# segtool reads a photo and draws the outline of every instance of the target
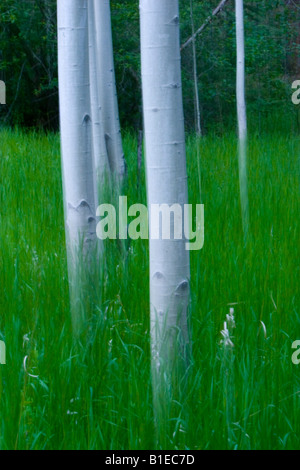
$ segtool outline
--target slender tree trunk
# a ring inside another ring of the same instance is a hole
[[[180,204],[181,210],[188,200],[184,124],[182,96],[179,20],[179,0],[140,0],[142,73],[147,181],[148,199],[148,206],[151,211],[153,204]],[[181,366],[186,365],[184,361],[188,343],[188,329],[187,312],[189,297],[189,284],[190,276],[189,253],[185,248],[185,240],[154,239],[150,235],[150,290],[152,362],[154,409],[157,427],[161,427],[169,416],[170,394],[174,397],[182,384],[185,371]],[[158,432],[159,439],[163,439],[163,433]],[[150,234],[153,228],[150,216]]]
[[[236,32],[237,54],[237,76],[236,83],[237,105],[239,140],[239,171],[240,193],[243,227],[245,240],[247,237],[249,226],[249,212],[248,195],[247,172],[247,120],[246,111],[245,88],[245,51],[244,28],[244,17],[243,0],[236,0]]]
[[[193,64],[194,85],[195,91],[195,105],[196,121],[195,119],[196,125],[196,133],[199,138],[202,134],[201,127],[201,121],[200,104],[199,100],[198,81],[197,63],[196,44],[194,23],[193,10],[193,0],[190,0],[190,13],[191,17],[192,35]]]
[[[81,300],[84,279],[89,270],[90,257],[96,244],[95,194],[94,171],[92,153],[92,131],[89,88],[88,37],[88,13],[86,0],[59,0],[57,4],[58,14],[58,56],[61,145],[64,197],[65,219],[71,303],[75,333],[79,333],[84,319],[84,312],[78,308]]]
[[[88,0],[89,32],[89,64],[90,86],[91,109],[93,144],[93,152],[96,175],[97,191],[97,205],[100,205],[103,201],[103,196],[104,188],[109,172],[108,158],[103,127],[102,111],[101,107],[99,89],[101,85],[99,84],[98,80],[97,63],[96,34],[95,15],[94,0]]]
[[[228,1],[229,0],[222,0],[212,13],[205,21],[200,28],[198,28],[196,32],[181,46],[181,51],[185,49],[188,45],[192,43],[193,40],[196,40],[197,36],[203,32],[206,29],[213,19],[215,17],[221,12]]]
[[[119,117],[114,67],[113,52],[113,47],[111,25],[110,0],[88,0],[94,2],[95,19],[96,29],[96,46],[98,67],[99,101],[101,105],[102,117],[102,126],[105,137],[108,157],[111,170],[117,174],[122,179],[126,171],[122,142]]]

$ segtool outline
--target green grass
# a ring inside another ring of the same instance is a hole
[[[0,366],[0,449],[155,449],[150,370],[149,331],[148,247],[145,241],[130,242],[125,258],[118,244],[110,240],[106,245],[102,286],[93,286],[103,300],[88,306],[88,334],[86,346],[78,350],[73,345],[67,276],[58,136],[2,130],[0,134],[0,301],[1,305],[0,338],[5,340],[7,349],[7,366]],[[291,362],[293,341],[300,339],[299,259],[299,216],[300,212],[299,171],[299,137],[273,133],[252,137],[249,142],[249,190],[251,225],[248,246],[244,248],[238,191],[237,145],[235,135],[205,137],[200,144],[202,184],[202,201],[205,205],[205,245],[202,251],[191,253],[192,278],[191,315],[193,357],[187,394],[181,403],[174,403],[166,447],[172,449],[300,449],[300,368]],[[128,134],[123,138],[129,174],[124,194],[128,195],[129,203],[146,203],[144,177],[141,187],[137,188],[136,161],[136,141]],[[189,137],[187,144],[190,202],[200,203],[195,137]],[[229,359],[220,344],[223,323],[231,303],[235,303],[234,350]],[[23,361],[27,355],[27,371],[38,378],[31,377],[24,372]],[[265,324],[268,333],[265,337],[261,322]]]

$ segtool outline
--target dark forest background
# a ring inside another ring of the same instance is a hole
[[[0,41],[0,78],[6,82],[7,92],[7,105],[0,108],[0,124],[57,131],[59,126],[57,64],[56,0],[1,0],[0,9],[1,20]],[[258,129],[291,126],[295,130],[299,129],[299,111],[291,102],[291,84],[296,79],[300,79],[300,0],[245,0],[247,99],[250,125]],[[200,103],[204,133],[213,128],[221,133],[235,126],[236,119],[235,88],[235,71],[236,65],[234,0],[229,0],[225,8],[211,23],[197,39],[197,57]],[[116,73],[121,123],[123,128],[138,129],[142,127],[138,0],[111,1]],[[183,88],[186,126],[189,131],[193,131],[195,118],[192,46],[182,50]],[[218,0],[194,0],[194,20],[197,29],[218,5]],[[191,36],[190,1],[181,0],[181,37],[182,43]]]

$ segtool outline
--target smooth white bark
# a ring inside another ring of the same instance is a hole
[[[239,136],[240,140],[246,140],[247,136],[247,121],[246,112],[245,89],[245,51],[244,28],[244,17],[243,0],[236,0],[236,31],[237,53],[237,104],[238,118]]]
[[[236,0],[236,33],[237,55],[237,70],[236,85],[237,107],[238,122],[239,142],[239,169],[240,191],[244,236],[247,237],[247,234],[249,226],[249,212],[247,180],[247,121],[246,110],[245,87],[245,50],[244,27],[244,15],[243,0]]]
[[[100,100],[99,88],[100,86],[98,78],[97,63],[96,32],[94,0],[88,0],[88,18],[89,40],[89,66],[90,88],[91,110],[93,145],[93,152],[96,175],[97,189],[97,205],[100,205],[103,201],[103,187],[109,172],[108,158],[105,139],[104,130],[102,124],[103,120],[101,116],[102,112]]]
[[[195,111],[196,117],[195,121],[196,125],[196,133],[199,137],[200,136],[202,135],[201,126],[201,119],[200,106],[198,86],[198,80],[197,63],[196,44],[196,40],[194,35],[195,33],[194,21],[193,10],[193,0],[190,0],[190,11],[192,31],[192,41],[193,63],[194,86],[195,94]]]
[[[96,31],[96,44],[98,79],[98,85],[99,101],[101,105],[102,117],[102,126],[105,138],[108,157],[111,170],[122,178],[125,173],[125,164],[120,127],[117,96],[113,55],[113,47],[111,25],[111,21],[110,0],[93,0],[94,4]]]
[[[96,243],[95,195],[94,172],[92,152],[92,130],[89,85],[88,13],[86,0],[59,0],[57,4],[58,18],[58,57],[61,145],[66,235],[71,297],[73,297],[78,283],[82,272],[88,262],[88,257]],[[75,327],[78,328],[80,320],[75,318]],[[74,298],[70,302],[75,303]]]
[[[179,204],[182,208],[188,201],[184,123],[182,96],[180,47],[179,20],[179,7],[178,0],[140,0],[142,72],[142,77],[147,177],[148,207],[155,204]],[[179,351],[176,340],[179,333],[185,349],[188,342],[187,307],[188,307],[190,274],[189,253],[185,248],[185,240],[158,240],[150,239],[150,292],[151,314],[151,335],[154,380],[153,385],[154,400],[160,396],[162,374],[168,376],[179,358],[174,357]],[[150,216],[150,234],[152,229]]]

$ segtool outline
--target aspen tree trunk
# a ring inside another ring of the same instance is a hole
[[[179,204],[182,208],[188,201],[184,123],[182,96],[180,48],[179,15],[179,0],[140,0],[142,75],[146,159],[148,202],[149,211],[153,204]],[[171,399],[183,383],[184,371],[180,368],[184,363],[188,342],[188,329],[187,312],[189,297],[189,284],[190,276],[189,253],[185,248],[185,240],[167,240],[151,238],[152,225],[150,216],[150,286],[152,362],[154,411],[157,425],[161,427],[170,415],[168,410]],[[164,439],[163,432],[159,433],[159,439]]]
[[[195,92],[195,113],[196,117],[195,121],[196,125],[196,133],[198,137],[201,137],[202,133],[201,126],[201,121],[200,104],[199,100],[198,81],[197,63],[196,44],[196,40],[194,35],[195,33],[194,21],[193,10],[193,0],[190,0],[190,11],[192,31],[192,41],[193,63],[194,86]]]
[[[94,4],[96,31],[96,44],[98,79],[99,88],[98,90],[102,116],[102,126],[105,138],[110,169],[122,179],[126,170],[122,142],[119,117],[113,55],[113,47],[111,25],[110,0],[92,0]]]
[[[249,213],[248,194],[247,171],[247,119],[246,112],[245,89],[245,51],[244,28],[244,15],[243,0],[236,0],[236,32],[237,54],[237,76],[236,83],[237,105],[239,140],[239,171],[240,193],[243,227],[244,235],[246,241],[249,227]]]
[[[108,157],[107,152],[104,132],[103,127],[102,111],[101,107],[99,89],[100,85],[98,80],[97,61],[96,34],[95,15],[94,0],[88,0],[88,18],[89,40],[89,65],[90,87],[91,110],[92,124],[93,148],[93,152],[97,189],[97,205],[99,205],[103,202],[104,186],[109,173]]]
[[[58,54],[61,148],[64,195],[65,220],[71,304],[75,334],[79,334],[84,320],[84,312],[79,307],[83,293],[84,279],[89,270],[90,259],[96,244],[95,194],[94,171],[92,153],[92,131],[89,88],[88,37],[88,13],[86,0],[59,0],[57,4],[58,18]]]

